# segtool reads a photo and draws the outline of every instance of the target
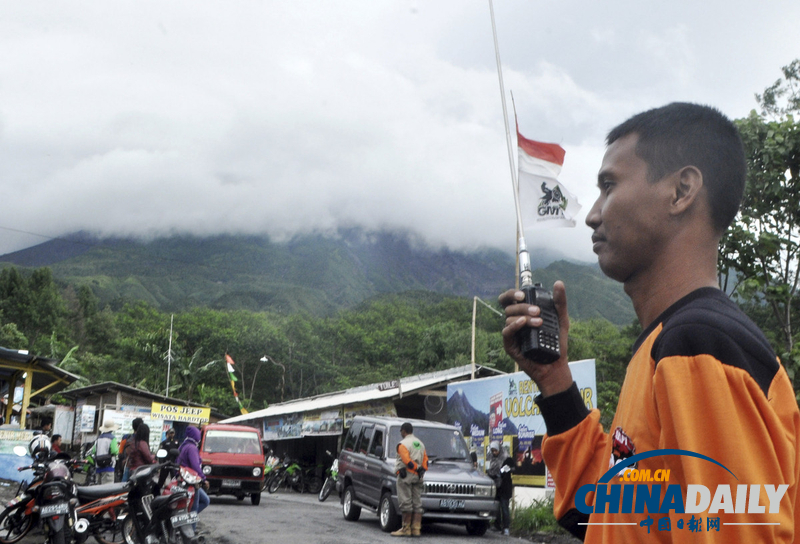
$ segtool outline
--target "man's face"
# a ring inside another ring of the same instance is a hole
[[[594,230],[592,237],[593,251],[597,254],[600,267],[607,276],[621,282],[627,282],[649,267],[667,235],[669,228],[669,184],[660,182],[650,183],[647,178],[647,163],[636,155],[635,151],[638,135],[630,134],[612,143],[606,151],[598,176],[599,196],[586,218],[586,224]]]

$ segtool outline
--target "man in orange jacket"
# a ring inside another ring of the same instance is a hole
[[[397,491],[399,504],[402,516],[402,527],[391,534],[395,536],[420,536],[421,532],[422,510],[421,496],[424,474],[428,467],[428,458],[424,444],[413,434],[413,427],[411,423],[404,421],[400,430],[402,441],[398,444],[395,469],[397,476]]]
[[[542,453],[556,484],[554,512],[560,523],[587,542],[800,542],[800,414],[791,382],[763,333],[717,286],[718,243],[738,211],[745,185],[745,156],[736,127],[716,109],[693,104],[675,103],[638,114],[611,131],[598,177],[600,195],[586,218],[602,272],[623,284],[643,328],[627,370],[610,434],[599,423],[599,411],[586,408],[567,365],[568,320],[565,285],[557,281],[552,292],[559,315],[561,358],[552,365],[540,365],[522,356],[515,335],[525,327],[541,327],[540,308],[525,304],[523,292],[510,290],[499,297],[507,316],[503,334],[505,350],[537,384],[541,393],[536,399],[547,427]],[[661,474],[661,484],[626,483],[644,476]]]

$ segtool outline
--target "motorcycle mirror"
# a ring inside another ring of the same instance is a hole
[[[165,459],[168,455],[168,451],[162,448],[157,451],[156,456],[159,459]]]
[[[27,455],[27,450],[25,447],[21,446],[18,445],[13,448],[13,453],[18,456],[23,457]]]

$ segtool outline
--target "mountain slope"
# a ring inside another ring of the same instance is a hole
[[[220,309],[272,310],[282,312],[306,311],[324,314],[351,307],[375,295],[419,290],[467,297],[478,296],[490,302],[514,283],[514,260],[512,255],[488,249],[468,253],[428,247],[408,235],[387,232],[369,233],[354,229],[333,237],[314,235],[298,237],[284,243],[277,243],[265,237],[228,235],[203,238],[176,235],[147,242],[125,239],[97,239],[81,234],[49,242],[0,257],[0,263],[29,267],[49,266],[58,280],[77,285],[89,285],[104,304],[121,305],[124,301],[143,300],[164,310],[178,311],[197,306],[207,306]],[[620,285],[605,278],[596,267],[559,261],[535,272],[535,279],[550,287],[556,278],[567,282],[571,316],[580,319],[602,316],[617,324],[628,324],[633,318],[632,308]],[[553,256],[534,251],[534,264],[542,265]]]

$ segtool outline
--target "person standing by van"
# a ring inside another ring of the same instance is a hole
[[[392,536],[420,536],[423,511],[421,497],[424,474],[428,467],[428,458],[424,444],[413,433],[412,423],[404,422],[400,429],[402,439],[398,445],[395,467],[397,478],[397,494],[402,517],[402,525],[400,529],[391,533]]]

